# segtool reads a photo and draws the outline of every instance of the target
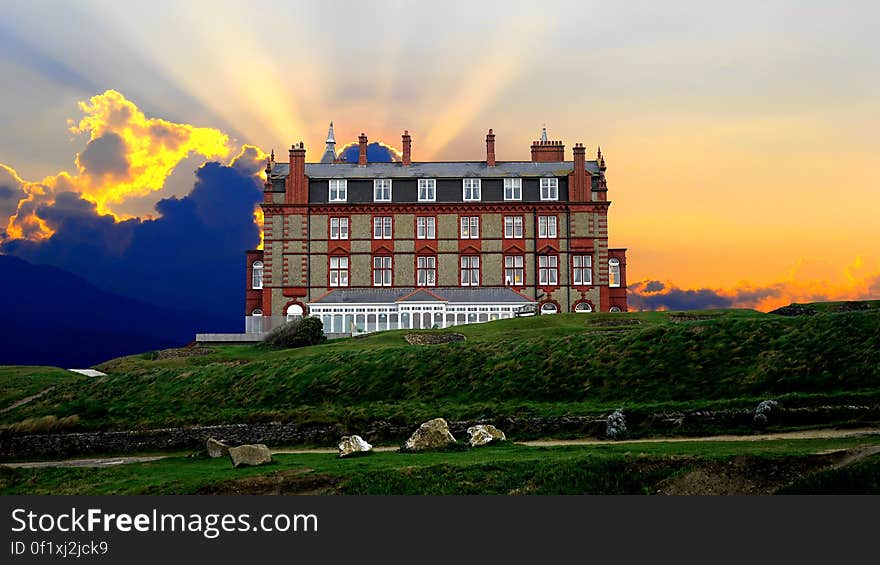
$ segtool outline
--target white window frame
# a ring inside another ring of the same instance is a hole
[[[384,178],[379,179],[374,179],[374,202],[392,202],[392,179]]]
[[[505,255],[504,260],[505,285],[510,286],[525,286],[524,255]],[[517,280],[517,276],[520,276],[519,280]]]
[[[592,285],[592,255],[572,255],[572,281],[575,286],[588,286]]]
[[[393,216],[377,216],[373,218],[373,239],[393,239]]]
[[[523,226],[524,223],[523,216],[504,216],[503,220],[504,224],[504,239],[521,239],[524,237]]]
[[[558,217],[554,215],[549,216],[538,216],[538,238],[550,239],[558,237]]]
[[[518,201],[522,200],[522,178],[504,178],[503,182],[504,186],[504,201]]]
[[[424,255],[422,256],[417,256],[417,275],[416,284],[420,287],[435,287],[437,278],[437,257],[432,255]]]
[[[264,262],[260,261],[255,261],[252,265],[252,273],[251,288],[255,290],[259,290],[263,289]]]
[[[418,179],[418,202],[432,202],[436,201],[436,179]]]
[[[545,201],[558,201],[558,178],[554,177],[542,177],[540,180],[540,200]]]
[[[620,261],[616,258],[611,258],[608,260],[609,272],[609,287],[621,287]]]
[[[481,201],[481,178],[462,178],[462,197],[463,201]]]
[[[343,202],[347,201],[347,179],[328,179],[328,202]]]
[[[541,305],[540,310],[540,315],[548,315],[557,314],[559,310],[557,306],[553,303],[548,302]]]
[[[559,282],[558,263],[558,255],[539,255],[539,286],[558,286]]]
[[[373,257],[373,286],[380,287],[389,287],[392,285],[393,273],[393,264],[392,257],[388,255],[378,255]]]
[[[264,315],[263,314],[262,310],[258,308],[259,309],[255,309],[251,312],[251,316],[257,317],[261,317]]]
[[[345,240],[349,239],[349,217],[330,217],[330,240]]]
[[[329,287],[349,287],[349,256],[329,256]]]
[[[575,313],[589,313],[593,312],[592,306],[587,302],[579,302],[575,307]]]
[[[480,221],[480,216],[460,216],[460,239],[479,239],[480,235],[479,225]]]
[[[461,286],[479,286],[480,282],[480,255],[460,255],[460,276]]]
[[[431,240],[436,239],[436,217],[432,216],[419,216],[416,221],[417,225],[416,232],[417,230],[417,239],[424,239]]]

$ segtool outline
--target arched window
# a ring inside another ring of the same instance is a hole
[[[292,304],[287,308],[286,313],[287,321],[291,321],[298,318],[302,317],[304,313],[304,310],[302,306],[298,304]]]
[[[580,313],[589,313],[593,311],[592,306],[587,302],[579,302],[575,307],[575,312]]]
[[[264,270],[262,261],[255,261],[252,266],[252,289],[263,289],[263,274]]]
[[[620,308],[616,306],[612,306],[609,311],[613,313],[617,313],[621,312],[621,310]]]
[[[251,314],[253,316],[258,317],[263,316],[263,313],[261,309],[254,309]]]
[[[621,283],[620,274],[620,261],[616,258],[612,258],[608,260],[609,270],[609,287],[620,287]]]
[[[556,314],[558,311],[556,304],[548,302],[541,305],[541,315],[552,314]]]

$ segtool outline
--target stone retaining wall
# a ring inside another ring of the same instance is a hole
[[[381,421],[355,429],[347,429],[340,424],[321,424],[263,423],[170,428],[135,431],[30,434],[0,433],[0,457],[21,459],[170,450],[203,449],[205,440],[212,437],[233,445],[248,443],[264,443],[270,445],[335,445],[341,436],[356,433],[371,443],[402,441],[412,433],[419,423],[405,425]],[[727,410],[641,414],[624,410],[629,437],[643,437],[654,434],[678,434],[699,433],[708,429],[714,432],[759,430],[763,427],[754,422],[754,410]],[[583,437],[604,438],[606,414],[591,416],[575,416],[552,418],[508,417],[489,420],[449,421],[450,431],[459,439],[467,438],[466,429],[474,424],[491,423],[504,431],[510,439],[577,435]],[[777,409],[769,414],[768,425],[789,427],[826,425],[846,422],[855,425],[868,425],[880,421],[880,406],[825,406],[810,408]]]

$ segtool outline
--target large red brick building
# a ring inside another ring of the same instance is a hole
[[[326,333],[343,334],[387,329],[444,327],[511,317],[519,310],[536,309],[538,313],[627,311],[625,249],[608,247],[608,192],[605,161],[599,149],[595,160],[586,160],[586,148],[578,142],[572,149],[571,160],[566,160],[564,143],[547,139],[546,131],[531,145],[531,161],[496,161],[495,134],[489,129],[483,160],[452,162],[414,162],[411,136],[404,131],[400,162],[368,162],[366,136],[361,133],[357,163],[337,158],[332,124],[320,163],[307,163],[303,142],[291,147],[287,163],[268,161],[264,197],[264,249],[247,251],[246,325],[249,331],[264,331],[269,321],[310,314],[322,318]]]

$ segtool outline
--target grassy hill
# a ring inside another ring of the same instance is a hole
[[[270,350],[249,346],[217,347],[207,354],[168,358],[151,353],[112,360],[97,366],[109,376],[96,378],[57,377],[52,390],[34,401],[0,414],[0,424],[24,429],[40,421],[64,422],[69,429],[122,429],[257,421],[342,422],[353,427],[381,419],[409,425],[433,417],[472,419],[516,415],[537,417],[594,414],[620,407],[637,410],[751,407],[764,398],[782,398],[788,406],[855,402],[876,404],[880,396],[880,300],[859,309],[829,303],[815,307],[813,316],[782,316],[746,310],[612,314],[565,314],[508,320],[442,330],[466,335],[466,341],[430,346],[409,345],[405,331],[386,332],[295,350]],[[4,386],[0,407],[12,404]],[[0,383],[9,378],[0,370]]]

